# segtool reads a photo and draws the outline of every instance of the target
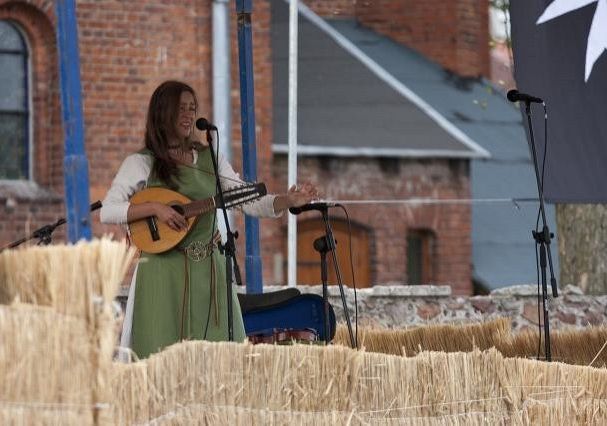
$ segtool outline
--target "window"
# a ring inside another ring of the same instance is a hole
[[[29,99],[28,88],[28,48],[20,31],[12,22],[0,20],[0,179],[18,180],[31,178],[30,165]]]
[[[434,280],[434,235],[431,231],[425,230],[414,230],[408,232],[407,239],[407,285],[431,284]]]

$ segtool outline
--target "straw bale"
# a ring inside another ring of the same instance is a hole
[[[523,410],[520,424],[530,424],[542,426],[561,425],[602,425],[607,424],[607,400],[600,400],[589,398],[585,398],[575,401],[568,398],[557,398],[550,400],[544,400],[536,401],[530,400]]]
[[[499,371],[501,384],[504,394],[514,409],[519,409],[529,401],[537,401],[557,399],[569,400],[577,406],[577,401],[600,400],[607,400],[607,370],[588,367],[574,366],[556,362],[549,363],[541,361],[530,360],[519,358],[504,358]]]
[[[24,426],[28,425],[47,426],[80,426],[93,425],[93,414],[89,407],[79,409],[75,408],[57,406],[55,407],[44,407],[34,405],[30,406],[0,407],[0,424],[7,426]]]
[[[463,354],[426,353],[415,358],[371,354],[342,347],[247,345],[230,343],[188,342],[173,346],[141,363],[135,364],[138,371],[129,373],[131,378],[139,377],[143,385],[135,385],[133,379],[121,380],[114,393],[121,396],[117,407],[121,418],[142,421],[148,414],[152,418],[159,417],[180,407],[193,405],[216,406],[232,406],[279,411],[325,412],[329,411],[350,412],[362,412],[372,418],[424,416],[441,416],[472,411],[503,411],[507,407],[501,398],[487,398],[487,395],[498,395],[500,390],[496,365],[501,359],[499,352]],[[126,389],[130,386],[148,390],[149,403],[123,395],[139,395],[138,390]],[[147,379],[141,377],[142,365],[147,365]]]
[[[119,286],[134,253],[133,249],[128,249],[125,243],[115,242],[105,238],[89,242],[80,242],[74,245],[33,246],[14,250],[6,250],[0,253],[0,303],[9,304],[15,300],[40,305],[51,306],[58,312],[87,319],[88,322],[94,324],[95,307],[103,303],[110,304],[116,296]]]
[[[155,390],[149,393],[154,400],[150,407],[152,417],[171,410],[178,405],[198,404],[270,408],[277,410],[290,409],[303,411],[332,409],[349,410],[351,387],[357,376],[358,364],[364,353],[342,348],[327,348],[310,345],[281,346],[265,345],[248,345],[232,343],[213,343],[198,341],[174,345],[161,353],[151,356],[147,361],[149,386]]]
[[[550,331],[552,360],[577,365],[592,365],[598,367],[606,367],[607,363],[607,327],[602,326],[598,327],[589,327],[582,329],[571,328]],[[514,335],[507,336],[495,346],[507,357],[533,358],[539,356],[544,358],[544,343],[540,341],[539,330],[526,330]],[[544,338],[542,329],[542,340]]]
[[[360,345],[368,351],[395,355],[414,356],[423,351],[469,352],[476,348],[484,350],[495,346],[506,337],[510,335],[511,323],[508,318],[499,318],[494,320],[482,323],[458,324],[437,324],[420,326],[406,329],[392,329],[377,327],[360,327],[359,332]],[[349,336],[345,326],[341,325],[337,329],[334,344],[349,346]]]
[[[512,413],[500,412],[472,412],[468,413],[462,413],[449,415],[411,417],[392,417],[364,419],[363,425],[399,426],[459,426],[516,425],[523,425],[515,419],[518,417],[513,418]]]
[[[366,354],[359,380],[352,397],[356,402],[355,406],[362,412],[368,411],[374,417],[397,417],[442,416],[472,412],[502,412],[507,408],[500,396],[497,366],[502,357],[495,350],[484,353],[477,350],[471,353],[449,353],[425,352],[413,358],[407,358],[377,354]]]
[[[482,426],[499,424],[509,417],[508,413],[469,413],[432,417],[392,417],[372,418],[354,411],[349,412],[331,411],[308,412],[294,411],[274,411],[266,409],[256,409],[233,406],[206,406],[198,404],[182,407],[145,423],[151,426],[204,425],[218,424],[235,426],[278,425],[293,425],[312,426],[336,424],[353,425],[407,425],[416,426],[463,425]]]
[[[116,419],[121,423],[184,424],[348,424],[466,425],[506,424],[510,425],[545,424],[600,424],[607,420],[607,370],[522,359],[505,358],[495,349],[462,353],[424,352],[415,357],[405,357],[355,351],[345,347],[252,345],[231,343],[186,342],[176,345],[139,363],[123,366],[114,385]]]
[[[387,416],[372,418],[362,413],[330,411],[317,412],[275,411],[264,409],[254,409],[235,406],[215,406],[193,405],[182,407],[146,422],[149,426],[206,425],[222,424],[237,426],[254,425],[294,425],[315,426],[329,424],[368,425],[397,426],[451,426],[522,425],[591,424],[604,424],[605,420],[604,410],[605,401],[596,401],[583,407],[574,407],[565,400],[558,399],[547,402],[532,402],[523,410],[516,412],[470,412],[448,415],[426,416],[415,417],[411,416]]]
[[[298,425],[313,426],[337,424],[362,424],[354,419],[356,414],[332,411],[320,412],[276,411],[265,409],[254,409],[235,406],[208,406],[196,404],[183,407],[163,415],[148,422],[149,426],[206,425],[257,426],[276,425]]]
[[[428,325],[407,329],[393,329],[378,327],[360,327],[359,338],[362,347],[369,352],[408,356],[414,356],[422,351],[469,352],[475,349],[497,348],[504,356],[527,358],[544,357],[544,346],[537,330],[526,330],[516,334],[510,332],[510,319],[502,318],[493,321],[477,324],[443,325]],[[552,360],[578,365],[591,365],[599,367],[607,367],[607,327],[601,326],[582,329],[570,329],[555,330],[551,331],[551,342]],[[348,332],[344,325],[339,325],[333,342],[338,345],[349,346]]]
[[[88,396],[88,406],[92,408],[91,402],[108,403],[112,400],[111,387],[109,382],[111,362],[116,340],[116,330],[112,305],[122,279],[134,254],[134,250],[127,247],[125,243],[114,242],[106,238],[89,242],[80,242],[74,245],[58,245],[7,250],[0,253],[0,304],[8,304],[18,301],[47,307],[58,314],[80,321],[83,326],[84,343],[80,344],[70,340],[71,333],[58,326],[55,334],[50,334],[55,340],[60,341],[64,350],[62,363],[56,362],[46,365],[57,357],[51,356],[49,360],[39,361],[49,343],[40,344],[36,338],[29,342],[33,349],[25,354],[32,353],[30,364],[39,363],[48,367],[48,374],[53,377],[82,369],[87,372],[88,383],[79,385],[79,390]],[[53,389],[28,387],[24,390],[17,386],[24,400],[33,401],[40,395],[56,403],[64,400],[57,399]],[[112,424],[111,410],[93,410],[96,424]],[[0,333],[18,335],[24,323],[8,328]],[[18,360],[24,356],[20,350],[9,354],[6,359]],[[76,356],[69,352],[76,346],[83,351]],[[46,327],[51,331],[57,322],[50,319]],[[17,379],[24,373],[18,372]]]
[[[112,412],[113,418],[116,424],[128,424],[144,422],[151,418],[149,405],[151,400],[147,374],[147,365],[144,361],[131,364],[114,363],[112,367],[112,393],[113,397]]]
[[[86,326],[82,320],[57,313],[47,307],[24,305],[0,306],[0,334],[2,341],[0,348],[0,401],[21,402],[52,403],[56,402],[91,405],[92,398],[93,368],[90,356],[91,348]]]

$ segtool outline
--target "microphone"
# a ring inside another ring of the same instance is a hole
[[[528,94],[522,93],[515,89],[513,89],[507,92],[507,99],[512,102],[522,101],[526,102],[535,103],[541,103],[545,102],[542,99]]]
[[[214,130],[217,131],[217,127],[211,123],[206,119],[201,117],[202,118],[197,119],[195,124],[198,129],[202,131]]]
[[[337,203],[325,202],[313,202],[315,203],[310,203],[297,207],[292,207],[288,209],[291,214],[297,215],[303,212],[308,211],[315,210],[322,211],[327,209],[330,207],[335,207],[339,205]]]

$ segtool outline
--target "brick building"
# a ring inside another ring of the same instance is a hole
[[[212,97],[211,68],[212,0],[169,2],[157,0],[135,1],[77,1],[86,150],[88,155],[92,202],[103,197],[123,157],[141,147],[147,102],[154,88],[167,78],[188,81],[198,92],[201,113],[210,118]],[[14,74],[14,84],[23,85],[19,107],[6,106],[3,117],[19,117],[22,133],[3,131],[0,147],[5,154],[17,136],[25,139],[25,152],[6,154],[6,158],[20,158],[24,165],[13,175],[0,177],[0,241],[3,245],[63,216],[63,145],[57,64],[55,2],[43,0],[0,1],[0,20],[4,34],[17,33],[23,46],[1,46],[0,55],[20,55],[22,75]],[[355,225],[358,263],[368,261],[366,284],[410,281],[415,267],[418,280],[453,284],[455,294],[471,293],[472,285],[470,207],[396,207],[382,206],[349,209]],[[435,1],[367,0],[315,0],[306,2],[318,14],[327,18],[353,20],[396,42],[407,45],[458,77],[476,77],[488,74],[487,3],[480,0]],[[362,156],[309,155],[302,158],[299,167],[300,179],[315,182],[328,198],[347,199],[431,197],[442,198],[470,198],[470,178],[467,158],[415,158],[378,156],[370,160]],[[257,132],[258,176],[274,191],[286,187],[286,155],[275,150],[276,115],[273,91],[272,1],[260,0],[254,4],[253,27]],[[265,282],[279,282],[286,256],[286,218],[276,221],[263,221],[261,238]],[[240,133],[237,65],[232,68],[234,167],[240,169]],[[95,215],[94,235],[113,232],[120,237],[122,229],[100,225]],[[232,14],[232,64],[237,64],[235,18]],[[304,234],[317,226],[310,222],[299,227]],[[414,259],[407,253],[408,247],[418,251]],[[244,254],[243,237],[239,242],[239,254]],[[342,225],[335,225],[340,237],[344,235]],[[54,238],[60,241],[64,235],[59,231]]]

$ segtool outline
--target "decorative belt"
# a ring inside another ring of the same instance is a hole
[[[177,250],[183,253],[191,260],[195,262],[198,262],[203,260],[210,256],[214,250],[218,247],[218,244],[221,240],[221,235],[217,230],[210,242],[199,241],[193,241],[184,247],[177,247]]]
[[[221,237],[219,232],[216,230],[210,242],[198,241],[194,241],[183,247],[176,247],[176,250],[184,254],[184,288],[182,300],[180,335],[181,340],[189,337],[189,331],[184,330],[186,314],[186,303],[189,299],[190,295],[189,289],[190,283],[188,259],[198,262],[210,257],[214,249],[218,247]],[[219,324],[218,303],[217,298],[215,264],[214,260],[211,256],[210,296],[214,307],[214,316],[215,324]]]

